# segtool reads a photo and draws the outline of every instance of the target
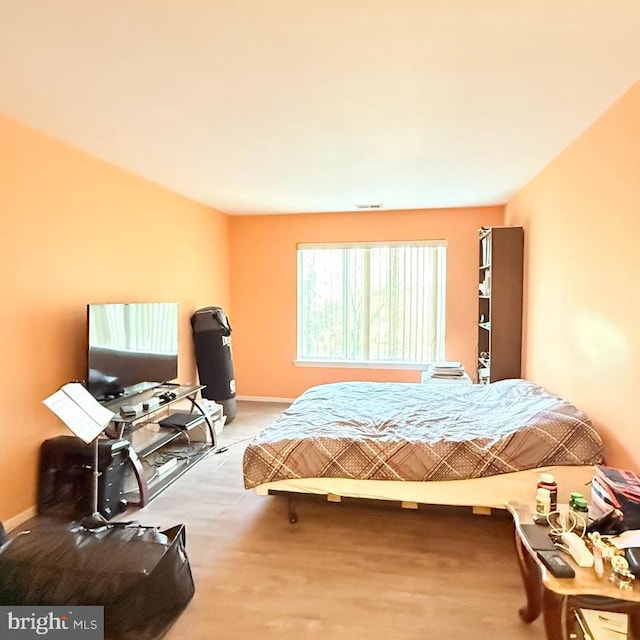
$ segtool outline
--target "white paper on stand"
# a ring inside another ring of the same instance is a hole
[[[69,383],[47,398],[43,402],[52,412],[56,414],[75,435],[87,443],[95,439],[108,425],[115,414],[102,406],[86,389],[81,383]]]

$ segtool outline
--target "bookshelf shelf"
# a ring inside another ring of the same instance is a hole
[[[521,377],[522,309],[522,297],[524,234],[522,227],[488,227],[479,230],[478,281],[478,324],[476,382],[489,383],[504,379]]]

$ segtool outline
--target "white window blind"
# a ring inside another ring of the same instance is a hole
[[[324,244],[299,244],[298,249],[298,361],[331,361],[351,363],[395,363],[420,364],[444,358],[446,267],[446,241],[428,241],[408,243]]]

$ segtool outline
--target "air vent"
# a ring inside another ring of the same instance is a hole
[[[357,209],[381,209],[383,204],[379,203],[373,203],[371,204],[357,204],[355,205]]]

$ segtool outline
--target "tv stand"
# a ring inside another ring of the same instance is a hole
[[[104,397],[104,401],[106,402],[120,398],[124,396],[125,394],[124,390],[114,393],[106,394]]]
[[[142,507],[217,447],[215,423],[223,419],[221,410],[217,415],[210,415],[201,402],[199,395],[203,385],[186,385],[175,383],[164,383],[134,393],[125,395],[103,403],[105,407],[115,414],[104,436],[115,439],[125,439],[130,442],[129,455],[133,477],[126,491],[125,497],[131,503]],[[178,409],[194,416],[187,427],[160,426],[160,422]],[[123,415],[120,410],[125,406],[135,408],[135,413]]]

